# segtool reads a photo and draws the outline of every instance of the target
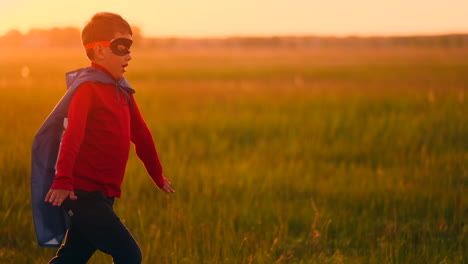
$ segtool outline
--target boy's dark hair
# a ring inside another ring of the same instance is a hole
[[[117,32],[124,34],[128,34],[133,35],[131,27],[127,21],[120,16],[120,15],[108,12],[101,12],[95,14],[91,19],[85,26],[82,31],[81,37],[82,39],[82,44],[85,45],[92,42],[99,41],[108,41],[112,40]],[[94,57],[94,53],[92,49],[86,51],[88,57],[91,61]]]

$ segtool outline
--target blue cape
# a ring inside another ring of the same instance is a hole
[[[39,245],[45,247],[59,247],[65,235],[70,222],[69,216],[64,211],[61,207],[55,207],[44,201],[46,195],[50,188],[55,177],[55,169],[59,151],[61,140],[64,130],[64,118],[67,118],[69,106],[74,93],[82,83],[89,81],[97,83],[114,84],[116,88],[122,90],[129,101],[128,93],[134,93],[134,91],[124,77],[115,82],[109,75],[98,69],[93,67],[87,67],[66,73],[67,91],[44,122],[34,138],[32,149],[31,190],[32,211],[36,234]]]

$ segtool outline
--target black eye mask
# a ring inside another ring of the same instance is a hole
[[[118,38],[110,41],[110,46],[109,46],[111,50],[115,55],[122,56],[126,55],[130,53],[130,48],[133,42],[132,40],[125,38]]]
[[[130,53],[130,48],[133,42],[132,40],[125,38],[117,38],[110,41],[97,41],[89,43],[84,46],[86,50],[88,50],[94,47],[95,45],[100,44],[104,46],[105,47],[109,47],[114,54],[120,56],[124,56]]]

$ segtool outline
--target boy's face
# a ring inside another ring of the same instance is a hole
[[[112,75],[116,80],[120,79],[126,71],[126,67],[128,66],[128,62],[132,59],[130,53],[123,55],[117,55],[112,51],[110,47],[101,47],[97,52],[98,54],[95,53],[96,57],[95,62],[101,65],[107,69]],[[127,39],[132,40],[132,35],[128,34],[116,33],[114,39],[123,38]],[[126,47],[121,47],[124,48]]]

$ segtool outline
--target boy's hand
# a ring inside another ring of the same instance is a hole
[[[176,191],[169,185],[171,184],[165,177],[164,180],[164,186],[160,189],[167,193],[173,193]]]
[[[62,203],[65,199],[70,198],[71,200],[75,200],[78,198],[74,193],[74,191],[67,190],[63,189],[50,189],[46,196],[45,201],[50,203],[54,206],[61,206]]]

